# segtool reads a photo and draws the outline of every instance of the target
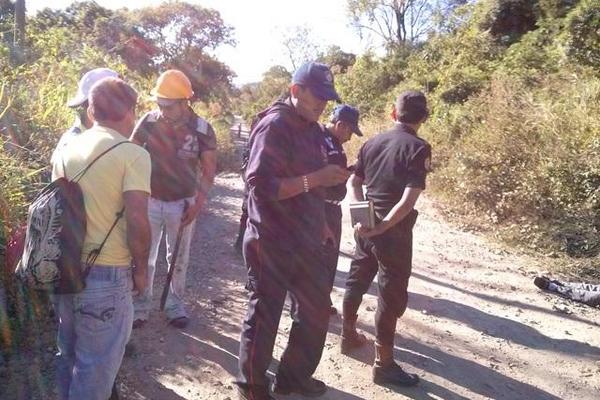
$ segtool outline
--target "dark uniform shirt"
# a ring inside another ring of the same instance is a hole
[[[317,188],[283,200],[277,199],[282,179],[306,175],[324,167],[327,162],[327,156],[324,148],[321,129],[317,123],[307,121],[297,114],[289,99],[278,101],[259,115],[260,119],[251,133],[250,150],[246,172],[246,178],[248,193],[248,228],[246,232],[245,241],[256,239],[265,240],[287,249],[321,244],[320,240],[324,222],[324,205],[322,189]]]
[[[344,150],[338,139],[325,127],[323,127],[324,139],[325,146],[327,153],[328,164],[332,164],[337,165],[345,169],[347,168],[347,158]],[[346,183],[342,183],[335,186],[329,187],[325,189],[325,199],[337,202],[342,201],[346,195]]]
[[[157,199],[165,201],[173,201],[195,196],[198,185],[198,161],[202,152],[216,149],[216,137],[212,126],[206,121],[192,112],[188,121],[176,126],[162,118],[158,109],[144,115],[135,128],[131,138],[142,142],[150,153],[152,165],[151,186],[151,196]]]
[[[431,154],[431,147],[426,141],[416,135],[415,131],[407,125],[398,122],[393,128],[388,131],[379,134],[368,140],[361,148],[355,168],[355,174],[362,179],[367,188],[367,198],[373,201],[375,210],[378,215],[383,216],[387,214],[401,198],[406,187],[425,189],[426,176],[430,168]]]

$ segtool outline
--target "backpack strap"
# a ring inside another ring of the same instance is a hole
[[[104,239],[98,248],[92,250],[88,255],[86,261],[86,268],[84,271],[84,280],[86,279],[91,269],[94,265],[99,255],[107,240],[119,221],[124,214],[125,208],[124,206],[120,211],[116,213],[116,217],[112,225],[109,230]]]
[[[76,182],[78,182],[85,174],[91,167],[93,164],[105,155],[115,148],[125,143],[132,143],[126,140],[121,142],[120,142],[113,145],[101,153],[95,158],[85,167],[74,175],[71,181]],[[66,171],[63,171],[65,175],[65,179],[66,177]],[[63,161],[63,170],[64,168],[64,159]]]

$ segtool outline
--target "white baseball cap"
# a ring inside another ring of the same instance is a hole
[[[78,89],[76,95],[67,102],[68,107],[78,107],[87,100],[91,89],[94,84],[104,78],[111,77],[118,78],[119,74],[111,69],[105,68],[96,68],[85,73],[80,80],[78,84]]]

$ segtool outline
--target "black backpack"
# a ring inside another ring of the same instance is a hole
[[[108,233],[99,247],[91,252],[83,268],[81,260],[82,245],[86,234],[86,215],[82,190],[78,183],[93,164],[110,151],[127,141],[123,141],[112,146],[99,155],[71,179],[67,178],[63,162],[63,170],[65,177],[58,178],[43,189],[29,207],[24,251],[20,261],[16,268],[16,275],[31,288],[59,294],[79,293],[85,288],[85,279],[110,234],[123,214],[124,209],[118,212],[115,220]]]

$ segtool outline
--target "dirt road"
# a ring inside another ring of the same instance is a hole
[[[352,357],[341,356],[339,349],[340,316],[332,317],[325,351],[316,375],[331,387],[323,399],[347,400],[430,399],[564,399],[591,400],[600,398],[600,310],[577,305],[539,291],[532,283],[533,276],[544,267],[534,260],[512,254],[488,243],[480,236],[455,229],[441,219],[430,202],[425,199],[418,205],[421,213],[415,229],[414,269],[410,284],[409,308],[398,324],[396,358],[402,361],[407,369],[420,375],[423,381],[417,388],[396,390],[372,385],[370,377],[374,351],[370,345]],[[122,398],[131,400],[236,399],[235,389],[231,382],[237,369],[238,337],[246,304],[245,271],[242,260],[232,249],[236,234],[243,185],[237,175],[219,175],[207,209],[198,220],[189,270],[187,301],[192,318],[190,326],[182,332],[169,327],[157,310],[143,329],[134,331],[132,339],[134,350],[126,356],[118,380]],[[376,304],[376,288],[375,284],[361,306],[360,327],[373,339],[373,320]],[[53,399],[51,373],[42,381],[30,372],[27,384],[46,388],[42,397],[1,395],[2,399]],[[350,258],[341,257],[333,294],[334,303],[340,308]],[[272,370],[285,344],[290,321],[285,311],[275,352]],[[157,272],[156,310],[166,271],[164,264]],[[353,242],[347,224],[341,251],[350,254]],[[25,369],[48,360],[47,354],[42,361],[23,363]],[[301,397],[280,396],[292,400]]]
[[[338,350],[340,317],[332,317],[325,351],[316,375],[331,387],[325,399],[526,399],[597,399],[600,391],[600,311],[566,302],[569,314],[557,312],[552,307],[564,303],[561,299],[540,292],[532,283],[532,278],[539,267],[533,260],[512,255],[485,242],[481,237],[454,229],[442,221],[430,203],[424,200],[420,206],[421,215],[415,230],[414,272],[410,285],[409,309],[399,323],[396,356],[410,370],[419,373],[423,382],[418,388],[398,391],[371,385],[370,375],[374,352],[371,345],[352,358],[340,355]],[[240,322],[245,311],[246,294],[243,288],[245,272],[241,258],[231,250],[235,239],[242,186],[236,174],[219,176],[209,207],[198,222],[188,279],[188,301],[193,317],[192,325],[183,332],[167,327],[162,316],[157,313],[143,330],[135,331],[132,340],[137,350],[123,364],[120,380],[121,389],[127,399],[153,399],[170,400],[193,399],[236,399],[232,378],[236,372]],[[374,284],[361,309],[360,327],[373,338],[373,320],[376,303],[376,288]],[[334,303],[341,307],[344,283],[350,260],[341,256],[334,291]],[[285,346],[290,319],[284,314],[276,347],[276,360]],[[351,253],[353,243],[350,230],[345,229],[342,252]]]

